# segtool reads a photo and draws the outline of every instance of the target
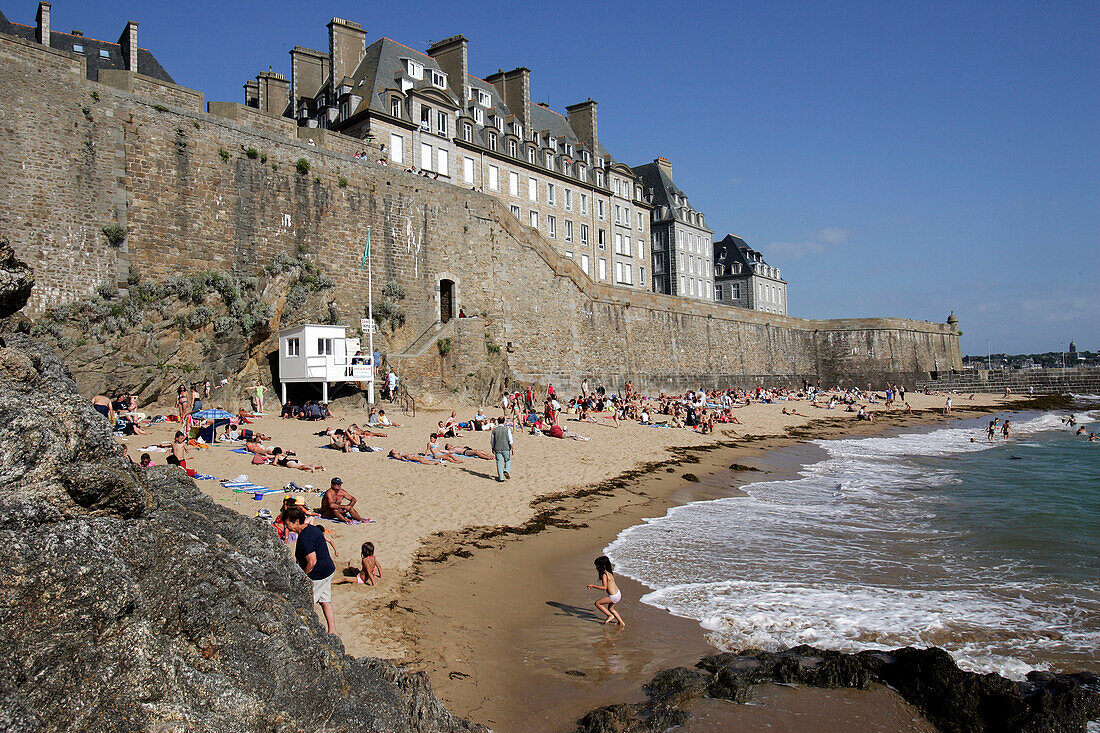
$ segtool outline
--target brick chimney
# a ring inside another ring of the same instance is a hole
[[[486,81],[494,86],[503,99],[505,104],[519,120],[523,126],[525,136],[529,136],[531,128],[530,101],[530,70],[523,66],[508,72],[500,71],[487,77]]]
[[[138,23],[129,20],[118,41],[126,70],[136,73],[139,73],[138,62],[138,44],[137,33]]]
[[[594,155],[598,155],[597,103],[589,98],[583,102],[566,107],[568,115],[568,121],[578,139],[591,149]]]
[[[329,55],[321,52],[299,46],[295,46],[290,52],[291,58],[291,83],[293,111],[297,115],[298,107],[298,100],[304,97],[312,99],[316,97],[322,85],[329,75]]]
[[[36,38],[37,42],[46,46],[50,46],[50,18],[51,4],[48,2],[40,2],[37,13],[36,22]]]
[[[334,18],[328,23],[329,35],[329,57],[331,61],[332,83],[334,87],[345,77],[350,77],[354,72],[365,54],[365,41],[366,33],[359,23],[338,18]]]
[[[432,44],[427,51],[428,55],[438,63],[442,71],[447,74],[449,87],[462,103],[466,101],[465,89],[468,72],[468,40],[460,34]]]
[[[268,71],[259,74],[254,82],[257,86],[257,106],[260,110],[271,114],[282,115],[286,110],[288,104],[290,84],[286,77],[279,73]]]
[[[654,161],[658,166],[659,169],[664,172],[667,177],[671,180],[673,176],[672,167],[670,161],[663,157],[657,157]]]

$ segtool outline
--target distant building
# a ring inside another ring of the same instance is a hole
[[[523,67],[480,78],[468,73],[468,40],[460,34],[431,44],[426,54],[384,37],[366,46],[366,31],[356,22],[334,18],[329,24],[328,53],[295,46],[291,51],[291,78],[267,71],[245,84],[245,103],[271,113],[293,117],[301,127],[326,128],[378,145],[389,165],[425,172],[433,178],[477,190],[499,199],[520,222],[537,230],[566,257],[572,258],[591,279],[625,288],[650,289],[649,206],[642,198],[642,187],[629,167],[614,160],[598,139],[596,103],[590,99],[567,107],[567,117],[531,100],[530,70]]]
[[[728,234],[724,239],[713,244],[716,301],[734,306],[776,314],[787,315],[787,284],[781,277],[780,270],[765,262],[761,253],[749,247],[742,238]]]
[[[651,242],[653,270],[653,288],[655,292],[709,300],[714,297],[714,274],[712,256],[713,231],[706,227],[704,214],[693,209],[684,193],[673,183],[671,162],[660,156],[652,162],[632,168],[643,184],[646,199],[653,207],[650,216]]]
[[[137,33],[138,24],[132,21],[126,24],[118,41],[113,43],[87,37],[78,29],[65,34],[51,28],[51,3],[39,2],[35,27],[9,22],[0,11],[0,33],[15,36],[60,50],[85,56],[87,79],[98,82],[101,70],[126,70],[168,83],[175,83],[149,50],[138,48]]]

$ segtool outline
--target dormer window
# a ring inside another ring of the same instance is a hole
[[[464,141],[468,142],[472,142],[472,126],[468,123],[464,123],[462,130],[462,136]]]
[[[514,140],[510,139],[508,142],[508,152],[511,157],[518,157],[518,143]]]
[[[84,49],[83,45],[79,44],[75,44],[72,46],[73,52],[82,54],[84,53]]]
[[[101,58],[110,59],[110,52],[104,49],[100,49],[99,51],[99,55]]]
[[[528,162],[533,165],[536,161],[536,152],[534,146],[528,146],[527,152]]]
[[[556,150],[556,141],[554,137],[547,135],[547,147]]]
[[[591,160],[590,153],[586,150],[582,152],[581,157],[585,164],[590,164]]]
[[[545,162],[546,168],[553,170],[554,168],[554,157],[552,153],[546,151],[545,156]]]
[[[390,101],[390,114],[394,117],[402,117],[402,99],[393,96]]]
[[[574,153],[574,148],[572,144],[565,144],[565,154],[568,156],[573,157]]]
[[[523,128],[522,124],[513,121],[512,126],[512,133],[521,139],[523,138]]]
[[[604,187],[604,171],[597,169],[596,172],[596,185],[600,187]]]
[[[571,168],[572,168],[571,164],[568,160],[562,159],[562,170],[563,174],[567,175],[571,175]]]
[[[487,134],[487,147],[492,150],[496,150],[498,138],[496,133],[490,130]]]
[[[499,131],[503,132],[504,128],[504,119],[496,115],[493,119],[494,124]]]
[[[601,156],[602,157],[597,157],[596,162],[596,166],[600,168],[603,168],[605,164],[604,158]]]
[[[406,59],[406,68],[409,75],[416,80],[422,80],[424,69],[423,65],[411,59]]]
[[[441,72],[433,69],[431,73],[432,80],[432,84],[438,88],[443,89],[447,88],[447,76]]]
[[[473,108],[473,115],[475,122],[479,125],[484,125],[485,118],[484,111],[478,107]]]
[[[577,167],[577,178],[583,181],[587,181],[587,169],[583,165]]]
[[[477,100],[479,104],[485,107],[491,107],[491,97],[489,93],[483,90],[479,89],[477,91]]]

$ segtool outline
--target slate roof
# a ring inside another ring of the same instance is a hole
[[[676,186],[666,171],[655,161],[631,168],[637,177],[642,181],[643,189],[652,194],[651,203],[656,207],[663,207],[668,211],[668,216],[661,216],[657,221],[666,221],[673,218],[694,227],[706,229],[683,216],[684,209],[676,203],[676,196],[683,197],[688,209],[694,211],[684,192]]]
[[[714,262],[717,273],[720,265],[723,276],[715,275],[716,279],[731,277],[739,277],[753,274],[752,264],[763,264],[767,265],[761,253],[751,247],[740,237],[730,234],[723,239],[714,243]],[[732,264],[742,264],[742,272],[738,275],[730,275]]]
[[[87,61],[86,65],[87,79],[97,82],[100,69],[125,69],[120,46],[116,43],[107,42],[83,36],[76,36],[51,30],[50,39],[50,46],[55,49],[74,52],[74,46],[81,46]],[[149,50],[138,48],[138,69],[140,74],[165,82],[175,84],[174,80],[164,69]],[[36,27],[10,22],[0,13],[0,32],[19,37],[32,42],[36,42]]]
[[[386,37],[382,37],[366,47],[364,56],[351,78],[359,88],[358,94],[363,100],[355,112],[371,111],[388,115],[390,111],[385,89],[399,86],[398,78],[404,78],[410,81],[415,89],[432,90],[447,95],[456,107],[462,107],[463,114],[471,117],[470,108],[477,104],[476,98],[463,103],[450,89],[439,89],[432,84],[427,73],[424,80],[413,80],[407,74],[403,60],[410,58],[424,66],[426,72],[432,70],[443,72],[437,62],[426,54]],[[583,147],[565,116],[532,102],[530,131],[547,133],[556,139],[558,153],[564,153],[564,144],[574,145],[576,159]],[[487,124],[490,114],[507,120],[514,115],[494,86],[481,78],[467,74],[466,84],[474,89],[486,92],[490,97],[490,106],[484,107]],[[485,145],[485,126],[477,126],[474,133],[476,142]],[[592,155],[611,157],[601,145]],[[419,124],[419,120],[405,119],[410,122]]]

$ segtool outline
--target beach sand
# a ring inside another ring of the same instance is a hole
[[[582,713],[599,705],[642,700],[640,685],[661,669],[691,663],[712,651],[696,623],[636,602],[646,589],[623,579],[625,629],[598,625],[592,603],[599,595],[584,588],[595,579],[591,561],[622,529],[683,502],[729,495],[761,474],[730,471],[731,449],[740,463],[778,474],[797,467],[768,464],[768,449],[813,439],[876,432],[886,426],[939,420],[945,397],[908,394],[913,416],[894,409],[873,423],[857,422],[853,413],[813,408],[806,401],[752,406],[736,411],[744,425],[719,425],[714,435],[636,425],[582,424],[563,414],[563,425],[593,440],[583,442],[517,433],[511,481],[496,482],[494,462],[466,457],[461,465],[425,466],[388,459],[385,453],[343,453],[323,448],[328,440],[314,434],[324,428],[365,422],[365,412],[353,411],[323,423],[261,418],[252,427],[275,438],[270,444],[296,451],[302,463],[326,466],[316,473],[251,464],[249,456],[231,452],[232,443],[190,453],[189,467],[225,479],[245,474],[255,483],[278,489],[291,481],[323,490],[336,475],[357,499],[360,513],[374,522],[352,526],[323,522],[336,532],[337,572],[351,562],[358,566],[362,541],[373,541],[386,575],[378,587],[339,583],[333,591],[337,629],[350,655],[391,657],[428,672],[439,695],[454,712],[502,730],[569,730]],[[368,443],[420,453],[434,425],[456,409],[463,420],[473,415],[474,408],[454,404],[407,416],[387,404],[390,419],[406,425]],[[260,500],[225,489],[216,481],[197,481],[199,488],[217,501],[250,517],[262,506],[276,514],[285,495],[276,493]],[[820,690],[794,696],[781,690],[768,693],[766,706],[749,706],[778,725],[786,716],[807,726],[805,695],[820,697]],[[852,709],[867,731],[867,716],[875,710],[910,716],[904,703],[880,704],[894,693],[882,689],[872,697],[821,698]],[[1009,406],[1020,398],[953,396],[957,416]],[[146,446],[170,438],[176,426],[167,423],[126,441],[135,460]],[[488,450],[488,432],[471,432],[451,442]],[[716,720],[746,710],[708,705],[705,717]],[[783,416],[785,406],[806,416]],[[319,507],[319,497],[307,496],[311,507]],[[154,461],[163,464],[165,453],[153,453]]]

